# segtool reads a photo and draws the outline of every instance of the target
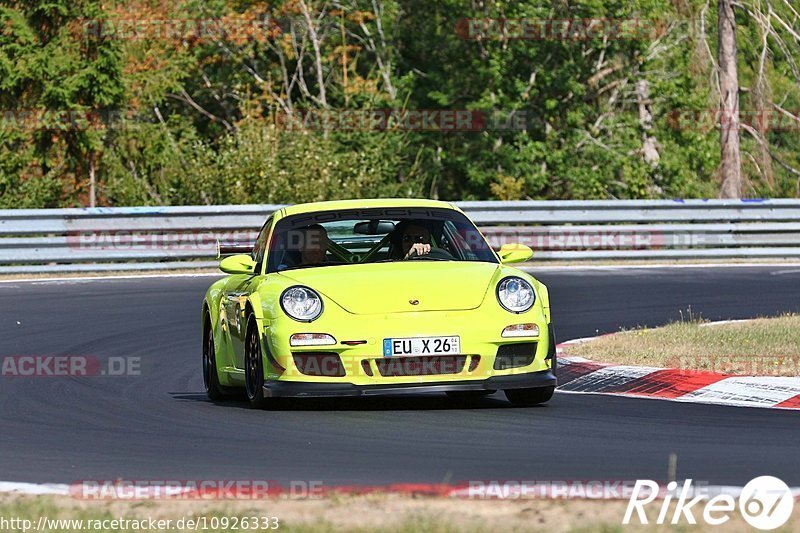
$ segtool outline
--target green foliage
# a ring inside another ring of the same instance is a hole
[[[0,159],[12,158],[14,163],[2,165],[0,177],[0,204],[20,203],[32,206],[47,206],[74,202],[84,195],[90,166],[96,154],[103,149],[107,117],[125,98],[122,76],[121,43],[80,33],[80,21],[105,17],[99,2],[67,0],[42,0],[0,8],[1,35],[0,40],[0,77],[1,81],[0,106],[4,113],[0,136]]]
[[[313,131],[284,131],[265,119],[248,118],[237,124],[236,133],[227,135],[216,148],[192,136],[191,127],[153,125],[128,133],[120,143],[125,149],[109,154],[106,161],[108,175],[107,192],[109,198],[137,204],[185,204],[288,203],[318,201],[335,198],[417,196],[421,194],[422,180],[411,172],[399,179],[397,174],[408,148],[402,134],[375,135],[369,132],[328,135]],[[182,131],[180,136],[172,136],[174,131]]]
[[[86,205],[90,170],[96,170],[99,205],[296,202],[370,196],[428,196],[446,199],[517,199],[714,197],[718,190],[719,132],[712,122],[718,99],[714,85],[715,15],[702,0],[577,0],[569,2],[358,0],[336,2],[285,0],[267,3],[188,0],[176,2],[73,0],[38,0],[0,5],[0,170],[0,207],[38,207]],[[778,22],[766,29],[757,16],[763,5],[747,0],[737,12],[742,109],[800,109],[796,40]],[[285,127],[285,118],[311,111],[344,112],[375,109],[468,110],[522,117],[523,128],[499,121],[480,131],[323,130]],[[743,160],[749,196],[798,196],[800,145],[795,129],[765,128],[758,137],[742,131]],[[519,20],[594,19],[642,21],[643,33],[625,37],[507,39],[497,34],[465,39],[471,18]],[[90,127],[22,126],[14,113],[22,109],[94,114]],[[208,35],[186,26],[177,33],[153,26],[134,39],[125,21],[211,20],[230,31]],[[676,113],[709,117],[709,126],[675,119]],[[787,8],[774,4],[775,14],[792,22]],[[636,91],[639,83],[647,85],[646,99]],[[657,152],[645,158],[645,144]],[[640,114],[644,108],[653,118],[648,122]]]

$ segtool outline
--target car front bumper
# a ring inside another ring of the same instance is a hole
[[[471,391],[550,387],[557,385],[557,378],[550,369],[541,371],[510,375],[495,376],[480,380],[448,381],[437,383],[360,385],[348,383],[325,383],[302,381],[268,381],[264,386],[264,397],[343,397],[383,395],[399,395],[419,393],[436,393],[454,391]]]

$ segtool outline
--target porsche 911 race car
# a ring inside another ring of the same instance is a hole
[[[459,398],[479,397],[501,390],[516,405],[536,405],[550,400],[556,385],[556,353],[547,287],[531,276],[508,265],[529,259],[533,251],[524,245],[506,244],[496,253],[465,214],[452,204],[437,201],[392,199],[322,202],[285,207],[271,214],[250,251],[222,258],[220,269],[228,275],[209,287],[202,306],[203,376],[208,396],[214,401],[243,388],[252,406],[264,407],[272,397],[353,396],[422,392],[443,392]],[[222,255],[237,250],[221,248]]]

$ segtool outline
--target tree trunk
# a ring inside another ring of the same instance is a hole
[[[769,49],[768,43],[769,33],[769,28],[762,26],[762,47],[759,62],[759,67],[753,93],[756,104],[756,121],[758,133],[763,142],[759,143],[761,171],[764,181],[769,189],[771,195],[774,191],[774,173],[772,165],[772,159],[769,149],[769,139],[768,132],[769,128],[768,117],[773,108],[772,101],[771,88],[765,74],[767,56]]]
[[[653,126],[653,116],[651,110],[651,104],[649,92],[649,84],[647,80],[641,80],[636,83],[636,93],[639,112],[639,121],[642,132],[642,152],[644,161],[654,168],[658,166],[660,159],[660,155],[658,151],[658,140],[651,134]]]
[[[739,109],[739,90],[737,68],[737,50],[735,30],[735,23],[732,0],[718,0],[719,64],[720,104],[721,175],[722,179],[720,198],[741,198],[743,189],[742,182],[740,144],[739,135],[740,124]]]
[[[323,68],[322,64],[321,39],[317,31],[314,20],[312,18],[309,6],[305,2],[301,0],[300,5],[305,21],[308,27],[307,29],[312,46],[314,50],[318,89],[318,98],[321,105],[326,108],[328,107],[327,101]]]
[[[89,157],[89,207],[93,208],[96,207],[96,177],[95,160],[95,156],[94,152],[90,152]]]

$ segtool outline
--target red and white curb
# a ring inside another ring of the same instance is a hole
[[[651,398],[685,402],[767,408],[800,410],[800,377],[756,376],[743,376],[696,370],[606,364],[568,354],[568,346],[592,341],[597,336],[566,341],[558,345],[558,390],[562,392],[604,394]]]
[[[144,482],[127,482],[118,480],[110,483],[110,488],[98,493],[95,486],[87,488],[80,483],[72,484],[43,484],[8,482],[0,482],[0,493],[27,495],[46,495],[70,497],[77,500],[94,501],[189,500],[321,499],[337,496],[352,496],[382,494],[389,495],[467,499],[478,499],[607,500],[629,500],[636,484],[636,480],[488,481],[474,481],[459,483],[415,483],[376,485],[334,485],[321,487],[312,493],[299,495],[289,488],[276,484],[259,483],[259,490],[248,489],[238,490],[232,489],[204,490],[188,488],[194,483],[188,482],[178,482],[168,491],[161,485],[151,485],[150,490],[138,489],[133,494],[130,487],[148,484]],[[691,494],[701,493],[711,497],[723,494],[738,498],[744,487],[738,486],[703,484],[697,487],[691,486]],[[669,491],[663,482],[659,487],[657,498],[661,499],[677,494],[678,488]],[[800,499],[800,487],[789,487],[793,499]],[[215,481],[211,483],[220,487],[223,482]],[[194,485],[200,486],[207,482],[197,481]]]

